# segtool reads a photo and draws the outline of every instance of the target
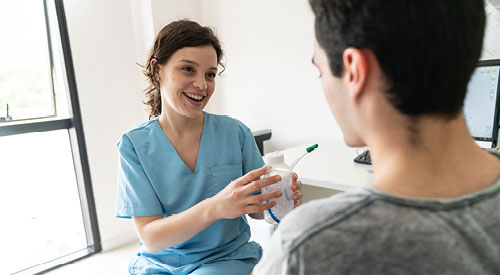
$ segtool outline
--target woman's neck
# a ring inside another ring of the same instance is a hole
[[[173,135],[177,137],[182,137],[193,132],[202,131],[204,122],[205,113],[201,112],[199,116],[193,117],[189,117],[181,114],[172,109],[167,107],[168,108],[163,109],[160,115],[159,122],[161,126],[165,133],[169,136]]]

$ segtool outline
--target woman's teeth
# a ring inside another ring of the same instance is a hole
[[[183,93],[187,96],[195,100],[199,101],[203,99],[203,96],[197,95],[195,94],[185,93]]]

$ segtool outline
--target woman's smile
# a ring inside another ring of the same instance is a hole
[[[186,98],[188,102],[197,106],[201,106],[206,96],[198,94],[193,93],[183,92],[183,94]]]

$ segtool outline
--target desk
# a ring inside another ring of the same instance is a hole
[[[372,166],[354,163],[353,160],[357,155],[355,148],[351,148],[340,142],[336,143],[320,143],[318,148],[303,157],[294,168],[294,172],[296,172],[303,184],[312,186],[325,188],[338,191],[346,191],[350,189],[366,185],[372,181],[373,177]],[[290,164],[298,157],[305,152],[306,148],[315,143],[310,143],[287,149],[281,151],[284,155],[285,163]],[[358,149],[360,153],[362,149]]]

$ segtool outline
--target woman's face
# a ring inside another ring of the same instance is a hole
[[[169,111],[174,111],[181,115],[191,118],[198,117],[208,102],[214,91],[215,87],[215,80],[217,72],[217,55],[215,49],[210,45],[205,46],[181,48],[174,53],[164,65],[159,65],[158,75],[160,83],[160,87],[162,100],[163,113],[167,107]]]

